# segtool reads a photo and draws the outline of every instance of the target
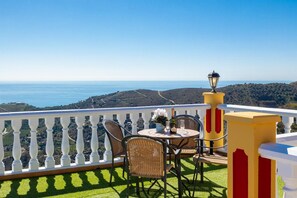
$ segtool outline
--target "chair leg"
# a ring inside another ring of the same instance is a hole
[[[157,179],[154,180],[154,181],[148,189],[147,192],[149,195],[149,191],[154,185],[157,181]]]
[[[141,178],[142,190],[145,194],[144,184],[143,179],[144,178]]]
[[[139,177],[136,177],[136,192],[138,196],[140,195],[139,188]]]
[[[186,176],[182,175],[180,176],[183,177],[187,182],[188,184],[192,183],[190,181]]]
[[[111,187],[112,183],[112,177],[114,170],[114,160],[112,157],[112,166],[110,174],[110,179],[109,184]]]
[[[126,159],[124,157],[123,162],[123,167],[122,167],[123,169],[122,172],[123,170],[122,175],[123,179],[124,178],[124,174],[126,167]]]
[[[166,194],[167,192],[167,180],[166,173],[164,179],[163,177],[164,181],[164,198],[168,197],[167,196]]]
[[[130,181],[130,177],[128,173],[127,176],[127,197],[129,197],[129,193]]]
[[[200,173],[201,178],[200,179],[201,183],[203,183],[204,171],[204,163],[201,162],[200,167],[201,168]]]
[[[198,159],[195,163],[195,166],[193,178],[193,196],[191,197],[194,197],[196,185],[198,175],[199,169],[199,164]]]

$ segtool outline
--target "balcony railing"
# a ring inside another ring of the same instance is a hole
[[[152,112],[158,108],[164,108],[170,113],[171,107],[175,109],[177,115],[181,114],[198,115],[201,121],[204,121],[206,111],[211,106],[207,104],[185,104],[181,105],[172,105],[113,108],[84,109],[72,110],[60,110],[42,111],[26,112],[0,113],[0,180],[10,178],[30,176],[31,173],[35,175],[42,175],[67,172],[80,168],[87,169],[92,166],[109,165],[111,160],[111,148],[107,136],[102,143],[105,146],[101,157],[98,151],[99,149],[99,142],[98,125],[102,119],[114,119],[124,126],[128,119],[130,121],[132,133],[136,134],[139,129],[144,128],[149,128]],[[217,107],[226,112],[232,112],[249,111],[276,114],[281,116],[286,134],[277,135],[277,143],[288,144],[286,145],[297,146],[297,134],[291,133],[291,126],[297,117],[297,111],[293,110],[239,105],[222,104]],[[30,160],[27,167],[24,167],[21,159],[23,140],[21,137],[24,125],[28,125],[29,131],[29,151]],[[7,135],[13,132],[13,143],[11,148],[4,150],[3,141],[3,136]],[[7,153],[11,153],[13,159],[12,168],[8,170],[3,163],[4,156],[8,158]],[[71,123],[75,125],[76,135],[75,141],[69,137],[69,132]],[[46,141],[44,148],[39,148],[38,136],[41,132]],[[55,147],[53,135],[60,135],[61,147]],[[85,149],[86,151],[85,142],[89,142],[90,152],[89,159],[86,160]],[[60,158],[60,162],[54,158],[54,151],[62,154]],[[90,136],[84,136],[86,124],[90,129]],[[75,149],[75,158],[71,159],[70,154],[70,149]],[[297,180],[290,179],[290,186],[297,186]],[[278,164],[283,164],[282,158],[274,158],[278,160]],[[40,130],[40,123],[44,123],[44,131]],[[264,146],[261,151],[262,151],[268,148]],[[57,121],[61,126],[57,128]],[[38,160],[39,159],[44,159],[44,161]],[[138,123],[142,120],[142,124]]]
[[[206,104],[185,104],[183,105],[151,106],[135,107],[113,108],[84,109],[72,110],[63,110],[41,111],[27,112],[5,113],[0,113],[0,175],[0,179],[7,178],[6,176],[20,175],[39,172],[39,175],[51,171],[65,170],[74,168],[91,166],[109,164],[111,160],[111,147],[107,136],[104,140],[104,154],[101,160],[98,151],[98,136],[97,131],[100,118],[107,119],[116,119],[123,126],[128,118],[132,124],[132,133],[136,134],[139,127],[137,123],[141,119],[143,122],[143,128],[149,128],[150,121],[153,111],[158,108],[165,108],[169,113],[171,108],[175,109],[177,115],[182,114],[199,115],[200,119],[204,121],[205,112],[210,106]],[[5,166],[3,162],[4,157],[3,136],[3,131],[9,131],[9,126],[13,132],[12,158],[13,156],[12,170],[5,170]],[[21,159],[22,150],[21,131],[26,121],[30,129],[30,142],[29,151],[30,159],[28,168],[24,168]],[[44,165],[42,168],[38,159],[39,150],[37,138],[37,130],[40,126],[40,120],[43,120],[46,130],[43,135],[46,139],[45,152],[44,159]],[[54,142],[53,133],[56,122],[60,122],[62,130],[58,132],[62,136],[60,152],[63,154],[60,159],[60,164],[56,164],[54,157],[55,146]],[[69,126],[71,122],[75,122],[77,133],[75,143],[76,150],[75,163],[72,163],[69,155],[70,150],[69,135]],[[84,125],[88,122],[91,128],[91,138],[88,140],[84,139]],[[85,148],[84,142],[89,141],[91,150],[89,161],[86,161],[84,152]]]
[[[253,106],[236,105],[228,104],[223,104],[219,105],[219,108],[223,110],[227,113],[228,112],[242,112],[246,111],[257,112],[267,113],[274,114],[281,116],[284,127],[285,133],[290,133],[291,131],[291,127],[294,122],[294,118],[297,118],[297,111],[295,110],[287,109],[273,108],[269,108]]]

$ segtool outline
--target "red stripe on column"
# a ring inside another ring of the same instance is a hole
[[[207,109],[206,112],[206,130],[209,134],[211,131],[211,109]]]
[[[269,159],[263,158],[260,156],[259,155],[259,160],[258,177],[258,197],[265,198],[270,198],[271,196],[271,160]]]
[[[245,151],[241,149],[237,149],[233,154],[233,198],[248,198],[248,156],[243,152]]]
[[[215,110],[215,129],[216,133],[220,133],[221,131],[221,110],[217,108]]]

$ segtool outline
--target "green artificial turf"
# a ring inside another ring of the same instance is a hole
[[[98,197],[102,198],[107,197],[126,197],[127,192],[126,185],[126,180],[122,178],[122,171],[121,167],[116,169],[115,179],[113,183],[113,187],[109,187],[109,169],[105,169],[93,171],[80,172],[76,173],[32,178],[28,179],[21,179],[5,181],[0,181],[0,197],[69,197],[73,198],[80,197]],[[198,182],[195,193],[195,197],[227,197],[227,170],[226,166],[216,165],[211,165],[209,166],[205,165],[205,177],[203,183]],[[190,178],[192,177],[193,169],[194,167],[191,159],[182,160],[182,170],[183,174]],[[158,185],[154,185],[149,195],[145,194],[141,190],[140,193],[141,197],[157,197],[162,196],[163,190]],[[168,183],[172,184],[175,188],[177,185],[177,179],[173,174],[169,174],[168,179]],[[178,197],[178,192],[168,185],[168,197]],[[135,182],[129,191],[130,197],[138,197],[135,191]],[[145,180],[145,189],[147,189],[151,184],[149,180]],[[193,187],[190,185],[189,188],[192,193]],[[160,181],[161,187],[164,184]]]

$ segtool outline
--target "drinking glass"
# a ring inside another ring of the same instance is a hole
[[[185,128],[185,124],[184,120],[179,120],[179,126],[181,130],[184,130]]]
[[[170,121],[166,121],[166,131],[169,132],[170,130]]]

